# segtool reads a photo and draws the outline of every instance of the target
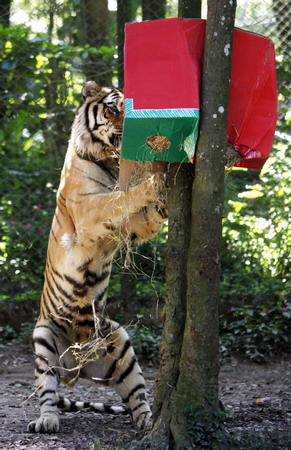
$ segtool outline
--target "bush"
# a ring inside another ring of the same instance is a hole
[[[271,307],[251,306],[237,307],[231,306],[227,318],[223,320],[221,331],[221,352],[222,356],[227,356],[234,352],[238,352],[257,362],[264,362],[268,357],[272,357],[278,351],[285,351],[290,343],[291,331],[290,327],[291,309],[291,303],[282,303]]]
[[[10,341],[15,338],[16,338],[17,334],[15,330],[9,325],[4,325],[6,326],[0,326],[0,342],[3,343],[7,343],[5,342]]]
[[[159,346],[161,334],[161,327],[156,327],[151,329],[137,323],[136,325],[129,327],[127,331],[129,335],[136,353],[137,353],[138,357],[148,362],[157,363],[159,360]]]

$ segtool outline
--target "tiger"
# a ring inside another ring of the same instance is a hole
[[[124,192],[118,188],[120,153],[124,115],[124,95],[119,89],[102,87],[92,81],[86,83],[82,90],[83,102],[76,115],[73,124],[56,197],[56,208],[49,236],[43,290],[41,298],[39,316],[33,332],[33,339],[35,358],[35,384],[40,406],[40,417],[28,424],[28,432],[56,433],[59,429],[59,410],[68,411],[87,410],[112,414],[129,414],[135,427],[140,430],[149,430],[152,425],[152,414],[147,398],[144,378],[127,332],[119,323],[107,317],[105,307],[113,259],[118,249],[128,241],[138,244],[149,239],[157,233],[167,218],[166,192],[164,180],[159,174],[151,174]],[[94,402],[73,401],[62,396],[57,392],[60,382],[71,386],[83,377],[97,380],[116,389],[123,402],[122,406],[117,406]]]

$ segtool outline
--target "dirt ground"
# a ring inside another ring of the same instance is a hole
[[[49,449],[54,450],[113,450],[129,448],[132,441],[138,438],[127,416],[113,416],[90,413],[62,413],[60,417],[61,421],[61,431],[57,434],[45,435],[31,434],[26,431],[27,423],[38,416],[37,401],[35,396],[27,400],[33,392],[33,352],[26,349],[16,349],[11,345],[0,345],[0,449],[31,450]],[[266,446],[261,443],[254,446],[243,444],[241,449],[291,449],[291,356],[282,360],[262,365],[234,359],[229,363],[222,365],[220,377],[221,399],[230,416],[226,423],[227,431],[239,433],[243,432],[258,433],[268,438]],[[94,399],[114,404],[120,404],[120,400],[113,390],[95,385],[89,381],[82,380],[75,388],[65,388],[66,395],[74,399]],[[151,394],[156,369],[144,367],[148,390]],[[137,444],[134,448],[139,449]]]

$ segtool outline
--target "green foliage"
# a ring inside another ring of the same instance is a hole
[[[19,344],[26,347],[31,347],[32,343],[32,336],[35,324],[36,323],[27,322],[23,322],[25,323],[22,323],[20,331],[17,336],[16,338],[17,344]]]
[[[26,298],[38,298],[41,287],[48,233],[54,208],[57,179],[59,175],[55,169],[60,154],[64,152],[72,118],[72,104],[75,100],[67,94],[67,87],[62,77],[58,86],[53,83],[53,76],[70,73],[72,54],[66,47],[53,44],[43,35],[33,36],[25,26],[5,28],[0,27],[0,57],[1,77],[0,116],[2,127],[0,133],[1,176],[0,181],[0,239],[1,297]],[[51,117],[60,111],[68,119],[61,122],[66,132],[66,138],[62,140],[62,128],[54,126]],[[66,102],[70,104],[70,114],[66,114]],[[54,98],[51,97],[51,86],[55,89]]]
[[[132,248],[129,254],[129,267],[126,273],[131,273],[135,276],[134,283],[134,299],[136,300],[144,298],[151,299],[152,305],[163,298],[165,282],[164,263],[167,235],[167,224],[164,225],[160,232],[152,239],[148,242],[140,246]],[[112,273],[110,283],[109,293],[110,297],[119,298],[121,294],[121,278],[124,271],[124,265],[127,258],[126,249],[122,249],[115,259],[115,264],[113,264]]]
[[[151,297],[154,301],[158,298],[163,298],[164,287],[165,283],[164,263],[168,226],[165,224],[160,232],[150,241],[137,248],[134,258],[134,264],[137,269],[138,276],[136,283],[136,293],[137,297]]]
[[[13,328],[9,325],[4,325],[6,326],[0,326],[0,342],[2,342],[4,343],[13,339],[17,337],[17,334]]]
[[[0,183],[0,269],[1,298],[39,298],[42,283],[48,235],[55,206],[55,196],[60,174],[59,169],[62,165],[75,109],[81,99],[81,87],[84,81],[82,70],[84,60],[89,57],[106,61],[114,60],[114,49],[106,47],[96,48],[74,46],[62,42],[54,43],[44,34],[36,34],[24,26],[13,26],[6,28],[0,27],[0,118],[1,122],[0,137],[1,174]]]
[[[291,318],[291,303],[281,303],[271,307],[252,306],[252,305],[243,307],[231,306],[227,318],[222,321],[221,334],[221,353],[223,357],[227,356],[233,352],[238,352],[256,362],[262,362],[279,352],[290,348],[291,334],[290,320]]]
[[[224,425],[231,419],[231,413],[224,411],[217,411],[211,416],[207,413],[198,409],[189,408],[186,413],[187,421],[187,426],[189,433],[193,440],[193,448],[199,450],[206,449],[219,450],[223,449],[228,450],[240,449],[249,450],[263,450],[283,448],[288,447],[288,442],[283,442],[284,438],[280,438],[277,432],[265,430],[263,434],[259,434],[251,431],[242,431],[234,433],[228,433]]]
[[[138,357],[145,361],[149,361],[156,364],[159,360],[159,346],[161,334],[161,327],[155,327],[151,329],[137,323],[136,325],[128,327],[127,331],[129,335],[136,353],[137,353]]]
[[[26,322],[21,325],[21,328],[19,332],[15,331],[14,328],[9,325],[1,326],[0,327],[0,342],[6,343],[12,341],[19,345],[26,347],[30,347],[32,343],[32,335],[35,323],[27,322]]]
[[[236,442],[232,435],[226,432],[224,425],[227,415],[224,411],[217,411],[210,416],[207,412],[198,408],[194,409],[192,406],[186,413],[187,421],[187,429],[193,441],[192,442],[193,448],[198,449],[209,449],[218,450],[223,448],[227,449],[236,448]]]
[[[262,435],[251,431],[245,431],[238,433],[233,434],[235,441],[235,445],[230,448],[235,448],[247,450],[276,450],[286,448],[289,446],[287,442],[283,442],[283,438],[279,437],[278,433],[265,429]]]
[[[223,301],[229,305],[233,304],[256,303],[272,303],[290,291],[290,277],[291,271],[290,254],[291,244],[290,221],[290,209],[289,200],[291,191],[289,182],[291,173],[290,168],[290,157],[288,153],[288,142],[287,135],[278,133],[271,156],[261,171],[248,171],[234,170],[226,177],[226,191],[225,214],[223,234],[222,282],[221,289]]]
[[[42,276],[44,265],[44,255],[47,243],[47,238],[54,206],[54,194],[46,180],[49,172],[44,170],[34,173],[24,170],[15,170],[11,178],[12,170],[7,168],[6,176],[0,180],[0,188],[2,195],[0,206],[1,213],[0,228],[1,232],[0,255],[1,278],[6,278],[10,283],[2,281],[2,295],[11,295],[15,298],[35,298],[39,295],[39,291],[42,281]],[[37,190],[32,188],[37,186]],[[25,204],[25,214],[23,209]]]

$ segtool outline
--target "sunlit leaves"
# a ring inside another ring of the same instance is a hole
[[[241,198],[254,199],[260,197],[262,197],[264,195],[260,190],[254,189],[250,189],[252,190],[245,191],[241,193],[238,194],[238,197]]]
[[[291,176],[290,165],[290,156],[288,152],[288,143],[285,134],[278,134],[271,156],[260,173],[256,171],[241,172],[234,171],[226,177],[226,197],[224,227],[224,239],[222,292],[225,298],[232,299],[236,296],[236,302],[250,300],[256,296],[260,295],[274,301],[279,298],[281,294],[288,291],[287,285],[290,279],[291,267],[290,257],[291,251],[290,210],[290,197],[291,191],[290,180]]]

